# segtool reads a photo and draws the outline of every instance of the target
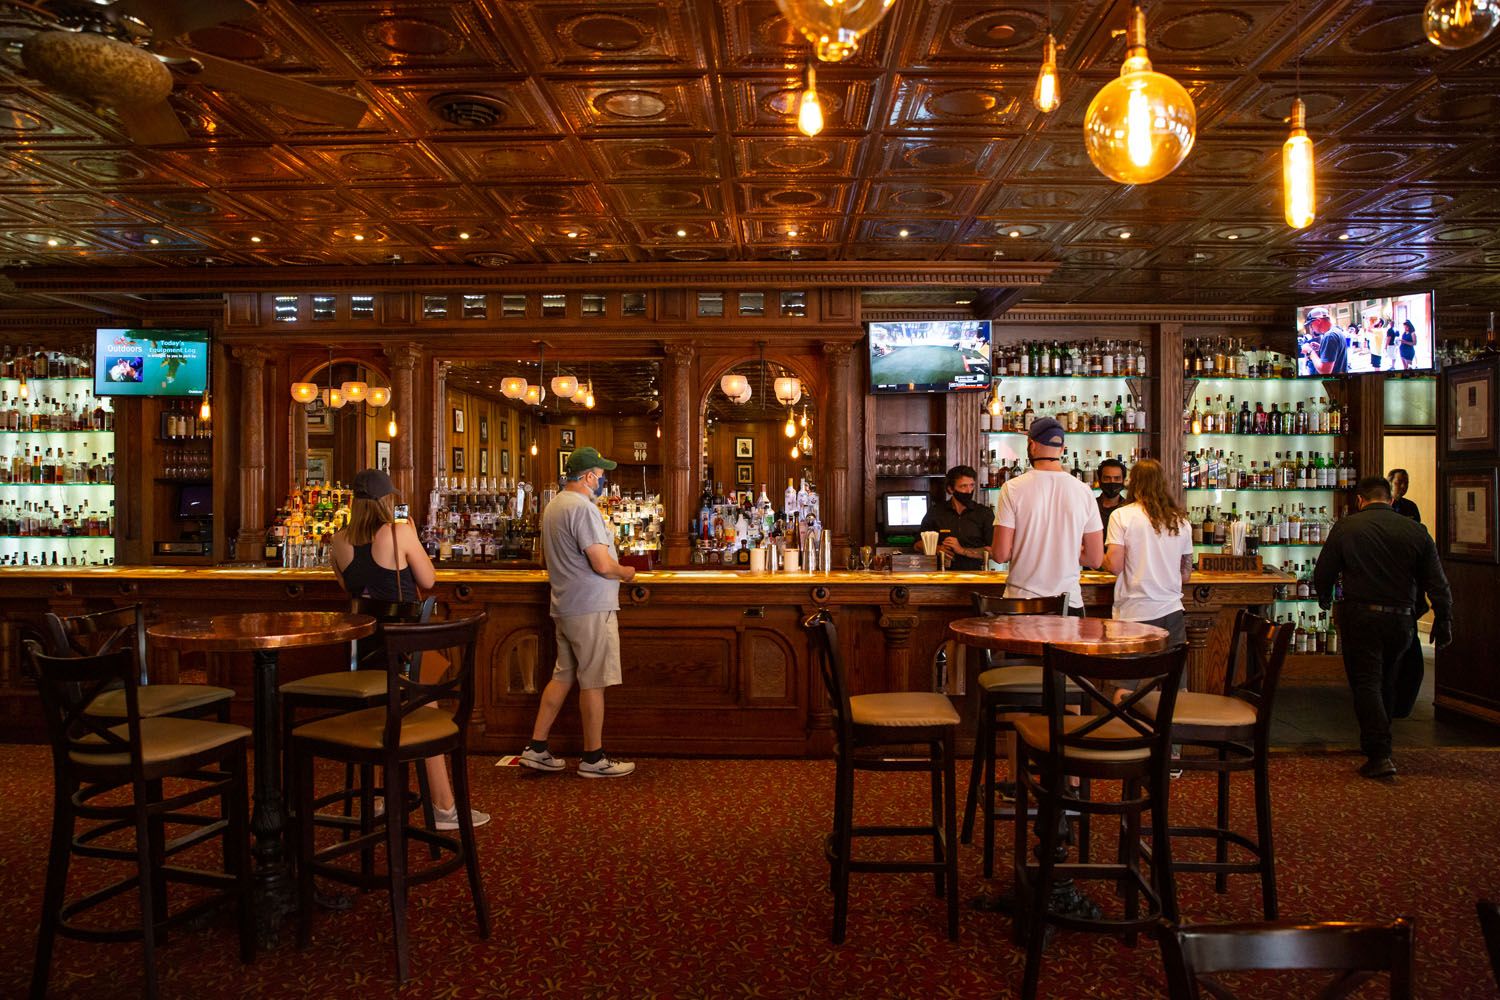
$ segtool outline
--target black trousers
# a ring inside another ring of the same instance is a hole
[[[1342,604],[1338,606],[1340,638],[1343,644],[1343,658],[1360,732],[1361,749],[1369,759],[1390,756],[1392,745],[1390,723],[1397,699],[1397,681],[1400,665],[1414,634],[1412,615],[1390,614]]]
[[[1400,719],[1409,718],[1419,697],[1425,673],[1425,666],[1420,635],[1413,620],[1410,643],[1403,654],[1397,677],[1395,701],[1391,718]]]

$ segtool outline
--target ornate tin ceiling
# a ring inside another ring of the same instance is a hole
[[[1308,0],[1300,43],[1296,2],[1183,0],[1147,4],[1155,68],[1181,79],[1199,104],[1199,141],[1175,175],[1147,188],[1118,187],[1095,172],[1082,149],[1081,124],[1090,96],[1119,68],[1126,3],[1057,1],[1051,13],[1063,52],[1063,107],[1044,117],[1028,101],[1049,17],[1048,3],[993,4],[976,0],[901,0],[852,61],[818,72],[829,126],[816,140],[794,132],[794,100],[806,51],[770,0],[520,0],[268,2],[253,21],[193,33],[191,47],[366,98],[372,110],[359,127],[345,130],[198,85],[179,85],[172,99],[193,140],[183,147],[132,147],[114,119],[50,94],[20,74],[12,51],[0,73],[0,260],[36,266],[351,265],[388,262],[504,267],[509,262],[776,260],[1060,261],[1054,276],[1027,299],[1087,303],[1278,303],[1369,287],[1436,285],[1449,305],[1500,300],[1500,34],[1472,50],[1446,54],[1423,40],[1419,1]],[[1300,53],[1302,93],[1319,156],[1319,219],[1308,231],[1291,232],[1280,218],[1279,156]]]

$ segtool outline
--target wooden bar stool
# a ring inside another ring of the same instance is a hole
[[[1027,955],[1021,996],[1027,1000],[1036,998],[1047,924],[1095,932],[1123,934],[1131,945],[1139,932],[1150,932],[1160,916],[1175,920],[1177,911],[1167,831],[1170,722],[1187,654],[1186,645],[1159,654],[1128,658],[1072,653],[1050,645],[1044,650],[1043,715],[1019,719],[1015,724],[1019,753],[1015,815],[1014,867],[1017,931],[1026,941]],[[1113,863],[1066,863],[1058,860],[1059,824],[1065,810],[1120,817],[1119,859]],[[1125,915],[1120,919],[1064,914],[1050,910],[1054,877],[1111,881],[1123,891]],[[1156,856],[1149,879],[1142,873],[1137,849],[1142,813],[1151,812],[1157,829]],[[1041,844],[1035,863],[1027,861],[1028,795],[1037,798],[1036,825]],[[1084,695],[1084,711],[1099,711],[1098,715],[1068,715],[1064,684],[1071,680]],[[1088,798],[1091,780],[1121,781],[1119,800]],[[1095,680],[1137,682],[1136,689],[1117,705]],[[1157,725],[1130,712],[1137,702],[1152,693],[1159,694]],[[1070,793],[1071,778],[1080,778],[1079,797]],[[1145,895],[1151,912],[1140,914],[1141,895]]]
[[[1237,615],[1228,657],[1223,694],[1180,692],[1177,698],[1171,721],[1171,742],[1212,752],[1198,755],[1185,754],[1173,764],[1185,772],[1213,772],[1218,774],[1216,826],[1172,826],[1170,837],[1212,838],[1215,844],[1215,861],[1188,861],[1174,855],[1172,866],[1175,873],[1214,873],[1216,892],[1226,893],[1228,874],[1243,873],[1260,875],[1265,919],[1274,921],[1278,916],[1268,763],[1273,702],[1294,628],[1289,624],[1276,624],[1242,609]],[[1230,828],[1229,801],[1230,773],[1238,771],[1253,771],[1257,838],[1253,839]],[[1136,710],[1143,718],[1154,719],[1158,699],[1149,695],[1139,701]],[[1229,845],[1236,845],[1251,854],[1251,861],[1230,861]],[[1240,648],[1246,650],[1243,677],[1240,670]],[[1142,851],[1150,861],[1150,843],[1142,843]],[[1143,839],[1150,840],[1150,830],[1144,830]]]
[[[196,719],[141,715],[136,660],[127,648],[92,656],[48,657],[33,640],[25,646],[35,670],[53,754],[54,811],[44,897],[31,990],[33,1000],[46,997],[52,952],[57,935],[92,941],[141,940],[147,997],[159,995],[154,952],[170,927],[228,903],[237,909],[241,961],[254,961],[255,939],[251,894],[246,746],[251,731],[239,726]],[[68,873],[73,855],[134,863],[133,874],[67,902]],[[140,895],[139,924],[134,927],[104,926],[75,919],[133,889]],[[215,837],[222,838],[224,871],[212,871],[167,861],[176,855]],[[119,690],[124,709],[123,722],[90,714],[88,708],[102,692]],[[172,883],[213,890],[173,913],[169,907],[168,886]],[[135,833],[133,847],[116,846],[107,839],[123,830]],[[214,798],[220,803],[217,816],[187,809]],[[189,831],[167,839],[167,824]],[[80,820],[92,823],[74,836]],[[117,801],[122,790],[130,793],[127,801]]]
[[[957,852],[955,734],[961,719],[946,695],[918,692],[849,695],[835,623],[827,611],[820,609],[802,622],[820,648],[821,673],[834,718],[836,774],[833,831],[826,840],[825,853],[830,865],[830,885],[835,897],[831,942],[839,944],[845,939],[850,872],[932,872],[937,896],[946,899],[948,938],[958,939]],[[930,824],[907,826],[857,826],[853,824],[854,774],[858,771],[926,771],[931,777],[932,814]],[[921,836],[931,838],[933,861],[857,860],[852,858],[853,837]],[[929,754],[921,758],[860,755],[860,750],[905,747],[926,743]]]
[[[996,809],[996,740],[1014,728],[1003,716],[1015,714],[1036,714],[1042,711],[1042,667],[1039,660],[1004,653],[999,665],[994,665],[994,653],[986,650],[986,662],[993,665],[978,675],[979,699],[974,750],[962,826],[961,843],[971,843],[976,809],[982,786],[984,799],[983,872],[985,878],[993,877],[995,821],[1012,819],[1011,809]],[[1051,598],[1004,598],[974,593],[972,597],[975,613],[986,616],[1034,615],[1067,615],[1068,595]],[[1082,693],[1070,687],[1068,691],[1071,705],[1079,702]]]

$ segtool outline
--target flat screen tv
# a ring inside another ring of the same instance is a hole
[[[930,499],[928,493],[910,492],[890,492],[881,494],[878,515],[881,527],[888,532],[914,533],[918,530],[927,512]]]
[[[204,395],[208,384],[209,335],[207,330],[99,328],[96,332],[94,392],[102,396],[176,397]]]
[[[184,484],[179,487],[178,498],[178,517],[184,519],[208,518],[212,516],[212,486],[208,484]]]
[[[1434,294],[1423,292],[1305,306],[1297,310],[1298,376],[1320,377],[1391,372],[1431,371],[1434,367]]]
[[[928,393],[988,389],[991,384],[991,325],[989,320],[958,320],[954,321],[915,321],[873,322],[868,324],[872,391],[879,393]]]

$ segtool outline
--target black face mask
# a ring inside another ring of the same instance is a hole
[[[964,508],[968,508],[974,505],[974,492],[953,492],[951,497],[956,501]]]
[[[1100,487],[1101,494],[1106,498],[1113,499],[1119,496],[1122,492],[1124,488],[1124,484],[1116,483],[1102,483]]]

